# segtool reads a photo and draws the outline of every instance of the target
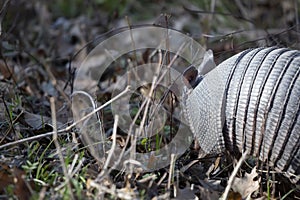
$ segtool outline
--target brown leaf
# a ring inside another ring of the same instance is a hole
[[[8,166],[3,164],[3,165],[0,166],[0,193],[2,194],[5,190],[5,189],[8,185],[13,184],[13,177],[10,176],[10,170]]]
[[[0,166],[0,194],[4,193],[5,195],[5,190],[9,185],[13,185],[13,189],[14,193],[17,197],[20,200],[25,200],[30,199],[31,195],[31,191],[29,187],[33,188],[33,182],[28,182],[25,178],[25,172],[22,170],[15,167],[14,168],[10,168],[6,165],[4,164]]]
[[[2,60],[0,60],[0,76],[1,74],[2,75],[4,79],[10,79],[13,75],[14,72],[13,68]],[[0,77],[1,79],[1,76]]]
[[[31,196],[30,188],[28,187],[32,187],[29,185],[33,185],[31,182],[31,184],[25,180],[25,173],[24,171],[17,168],[13,168],[12,172],[14,177],[13,178],[15,186],[14,190],[14,194],[18,197],[18,199],[22,200],[26,200],[30,198]]]
[[[241,194],[236,192],[230,191],[228,196],[227,200],[242,200],[242,198]]]

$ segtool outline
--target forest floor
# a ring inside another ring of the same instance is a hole
[[[232,155],[207,155],[199,159],[200,150],[192,137],[187,136],[179,142],[189,141],[189,146],[177,157],[170,157],[167,164],[163,165],[163,158],[158,159],[150,153],[157,152],[170,144],[180,129],[179,111],[180,98],[171,93],[165,94],[166,86],[156,86],[153,90],[151,82],[155,76],[151,68],[136,74],[140,80],[129,98],[124,100],[117,95],[127,93],[126,84],[130,78],[126,75],[133,67],[147,65],[151,62],[176,65],[180,74],[190,65],[192,60],[176,59],[176,53],[159,47],[151,48],[152,32],[142,32],[151,26],[157,30],[161,27],[180,31],[183,35],[197,41],[205,50],[212,49],[216,64],[245,49],[266,46],[277,46],[300,50],[299,17],[300,3],[296,0],[282,1],[278,0],[248,1],[241,0],[203,1],[183,1],[172,3],[161,0],[150,1],[114,0],[66,0],[41,1],[27,0],[5,0],[0,3],[0,182],[0,199],[175,199],[218,199],[222,196],[237,162]],[[258,165],[256,159],[250,158],[239,168],[227,199],[300,199],[300,193],[290,181],[267,166]],[[150,124],[155,117],[158,128],[150,137],[137,138],[127,133],[141,130],[151,130]],[[164,108],[164,112],[150,115],[147,108],[154,110],[158,104]],[[127,149],[130,157],[121,162],[118,158],[125,156],[121,149]],[[157,169],[149,170],[149,163],[159,163]],[[123,109],[128,110],[129,121],[121,115]],[[126,38],[117,34],[133,29]],[[141,155],[144,163],[135,159],[137,155]],[[174,153],[172,148],[166,148],[170,155]],[[169,48],[178,41],[170,40]],[[105,55],[106,48],[113,49]],[[109,48],[103,44],[109,40]],[[127,50],[131,45],[135,51]],[[147,97],[152,94],[151,102]],[[148,48],[138,49],[139,46]]]

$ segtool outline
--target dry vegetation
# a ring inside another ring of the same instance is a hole
[[[179,128],[179,122],[175,116],[181,114],[176,112],[179,100],[166,91],[164,87],[156,87],[154,92],[149,84],[138,88],[130,99],[130,114],[137,126],[152,122],[148,112],[141,108],[147,101],[147,95],[153,93],[149,106],[161,104],[167,110],[166,121],[158,134],[140,139],[128,136],[126,131],[116,127],[121,123],[112,111],[110,102],[114,87],[119,87],[116,82],[130,67],[160,60],[165,57],[164,64],[168,64],[176,56],[167,52],[156,49],[144,49],[124,55],[114,62],[110,68],[99,77],[97,87],[91,96],[82,94],[77,97],[91,99],[90,105],[75,105],[82,109],[91,108],[79,114],[78,120],[93,110],[96,117],[92,123],[83,120],[74,122],[74,117],[71,108],[71,95],[74,90],[74,82],[79,64],[98,43],[121,31],[117,28],[135,25],[153,24],[160,26],[174,28],[188,34],[208,49],[213,49],[216,64],[244,49],[252,47],[277,45],[300,50],[299,19],[300,2],[296,0],[272,0],[249,1],[242,0],[196,1],[184,1],[173,3],[161,0],[150,1],[114,0],[66,0],[41,1],[31,0],[5,0],[0,2],[0,159],[0,199],[163,199],[218,199],[223,193],[236,163],[231,155],[209,155],[198,160],[199,150],[194,142],[179,158],[169,160],[171,164],[155,171],[147,172],[142,171],[142,163],[131,161],[126,169],[116,170],[110,167],[109,161],[114,159],[109,156],[110,148],[134,148],[141,153],[153,151],[162,148],[172,140]],[[230,191],[228,199],[241,199],[252,193],[251,199],[300,199],[300,192],[285,178],[260,164],[257,173],[253,169],[256,161],[253,157],[239,167],[233,187],[237,192]],[[100,142],[99,135],[105,137],[102,150],[106,157],[97,157],[98,152],[93,152],[88,138],[81,136],[87,130],[90,137]],[[189,66],[185,61],[177,59],[172,65]],[[89,79],[84,84],[91,84]],[[159,113],[155,117],[160,119]]]

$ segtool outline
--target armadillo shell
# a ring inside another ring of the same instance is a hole
[[[270,48],[261,48],[244,51],[230,58],[223,62],[205,76],[203,80],[198,85],[185,99],[185,114],[193,133],[198,140],[201,147],[207,153],[224,151],[225,149],[231,152],[243,152],[248,149],[249,154],[258,157],[261,161],[266,162],[280,172],[285,172],[288,177],[292,178],[292,175],[296,175],[295,181],[299,180],[300,168],[300,78],[300,51],[274,47]]]

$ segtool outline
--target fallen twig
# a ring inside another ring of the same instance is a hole
[[[73,123],[65,128],[60,130],[57,130],[57,133],[62,133],[66,132],[70,130],[74,127],[79,123],[85,120],[105,107],[113,102],[118,99],[125,94],[130,90],[130,87],[127,87],[125,90],[101,106],[95,109],[91,112],[86,115],[77,121]],[[50,132],[38,135],[22,139],[12,142],[10,142],[0,146],[0,149],[2,149],[19,144],[26,142],[30,142],[31,141],[49,136],[51,136],[56,132],[54,131]]]

